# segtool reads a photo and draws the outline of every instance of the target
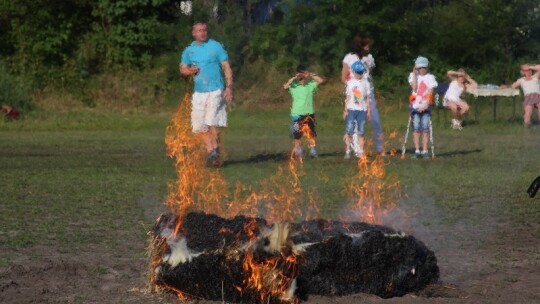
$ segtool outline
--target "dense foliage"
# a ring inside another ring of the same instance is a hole
[[[358,31],[365,31],[371,35],[373,42],[372,50],[379,68],[377,75],[381,88],[391,88],[397,82],[404,82],[403,77],[417,55],[421,54],[430,58],[433,71],[442,75],[445,69],[463,67],[475,70],[478,80],[499,83],[517,78],[517,64],[523,62],[536,62],[540,60],[540,3],[536,0],[419,0],[411,1],[377,0],[352,1],[338,0],[208,0],[186,1],[151,0],[81,0],[63,1],[39,0],[31,1],[15,0],[0,2],[0,56],[12,74],[22,76],[39,88],[44,86],[69,87],[73,90],[85,91],[88,80],[104,73],[153,69],[166,65],[166,76],[163,81],[176,81],[177,67],[180,52],[191,40],[191,25],[194,20],[207,20],[210,26],[211,35],[225,44],[238,79],[248,86],[264,80],[258,77],[271,66],[278,71],[289,72],[300,62],[309,64],[329,76],[336,76],[341,66],[341,59],[348,50],[350,38]],[[191,12],[184,10],[187,2],[193,3]]]

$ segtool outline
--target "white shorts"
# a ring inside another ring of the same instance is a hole
[[[192,131],[195,133],[204,132],[208,131],[208,126],[227,127],[227,116],[226,107],[227,105],[223,98],[223,90],[216,90],[209,92],[195,92],[192,97],[192,111],[191,115]]]

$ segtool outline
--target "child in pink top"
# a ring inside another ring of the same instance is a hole
[[[524,126],[529,128],[533,109],[536,106],[538,113],[539,120],[540,118],[540,65],[523,64],[520,68],[520,72],[523,77],[514,82],[511,86],[513,88],[521,87],[523,91],[524,97],[523,107],[524,111]]]

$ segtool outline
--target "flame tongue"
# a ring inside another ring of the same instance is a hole
[[[190,121],[191,111],[191,92],[187,92],[178,110],[174,115],[167,129],[166,140],[168,155],[174,158],[178,177],[177,181],[169,186],[169,194],[166,201],[169,208],[177,217],[174,227],[167,227],[173,234],[170,238],[182,240],[178,238],[182,233],[183,225],[189,212],[197,211],[229,218],[242,214],[254,218],[242,230],[249,239],[249,243],[233,255],[240,257],[244,254],[242,265],[244,273],[243,285],[237,282],[231,285],[241,291],[253,290],[260,296],[260,300],[264,302],[272,298],[290,302],[296,302],[295,292],[298,267],[298,248],[290,240],[291,226],[287,223],[302,219],[307,220],[319,217],[319,211],[314,194],[304,190],[301,184],[301,178],[303,174],[302,159],[295,158],[292,152],[287,165],[280,165],[276,174],[261,182],[257,191],[238,182],[235,190],[232,194],[228,192],[229,186],[219,170],[205,168],[206,156],[201,140],[198,135],[192,133]],[[358,172],[347,183],[348,194],[354,199],[353,210],[344,220],[382,224],[386,212],[392,209],[395,204],[392,189],[398,189],[398,183],[386,178],[383,159],[378,157],[371,162],[365,157],[358,161]],[[176,260],[180,263],[188,262],[199,253],[189,251],[187,246],[180,242],[168,244],[169,251],[175,247],[179,254],[172,254],[168,259]],[[272,228],[259,230],[255,217],[259,215],[263,209],[265,220],[272,224]],[[309,147],[315,147],[315,138],[307,124],[303,124],[302,132],[306,135]],[[150,263],[154,268],[161,263],[164,255],[156,253]],[[230,235],[232,230],[226,227],[220,227],[215,231],[225,235]],[[162,253],[165,249],[165,244],[156,236],[155,243]],[[183,298],[187,295],[171,287]]]
[[[263,234],[258,238],[252,238],[246,251],[243,263],[243,269],[246,276],[244,283],[246,290],[253,289],[259,294],[261,303],[267,302],[271,298],[278,298],[283,301],[294,302],[298,301],[294,294],[296,287],[297,266],[298,260],[296,255],[292,252],[290,244],[289,235],[290,227],[288,223],[275,223],[270,231]],[[252,225],[247,225],[245,229],[252,229]],[[260,246],[265,250],[258,250]]]

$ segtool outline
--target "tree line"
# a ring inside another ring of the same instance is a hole
[[[377,75],[382,85],[390,88],[395,81],[401,81],[404,72],[418,55],[426,56],[434,63],[433,68],[442,71],[449,68],[464,67],[477,72],[476,78],[482,81],[502,82],[516,79],[519,62],[540,62],[540,3],[536,0],[374,0],[355,1],[335,0],[206,0],[184,1],[150,0],[78,0],[64,1],[42,0],[14,0],[0,2],[0,63],[8,75],[23,78],[38,88],[55,83],[76,88],[84,87],[86,80],[101,74],[129,69],[151,69],[167,63],[173,81],[181,51],[191,40],[191,25],[196,20],[208,21],[211,36],[224,43],[238,79],[245,79],[246,85],[254,82],[255,71],[269,65],[276,69],[290,72],[300,61],[330,75],[340,70],[342,57],[348,50],[350,40],[357,31],[369,32],[373,40],[372,51],[382,72]],[[191,9],[188,13],[184,5],[189,2]]]

